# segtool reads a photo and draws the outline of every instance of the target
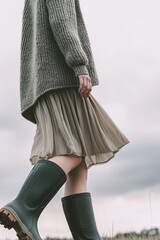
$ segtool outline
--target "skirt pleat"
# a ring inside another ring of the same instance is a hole
[[[87,99],[81,97],[77,87],[71,87],[69,88],[62,88],[49,91],[43,95],[40,96],[33,109],[34,114],[36,119],[37,127],[30,155],[30,160],[33,165],[40,159],[47,160],[55,156],[62,155],[69,155],[73,154],[84,158],[88,169],[89,168],[94,165],[108,162],[122,147],[129,143],[128,139],[116,125],[107,113],[97,101],[91,93]]]

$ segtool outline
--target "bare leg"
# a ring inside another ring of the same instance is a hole
[[[67,176],[67,180],[65,184],[64,196],[65,196],[77,193],[86,192],[87,190],[87,175],[88,171],[87,166],[84,160],[84,158],[79,165],[71,171],[69,173]]]
[[[53,156],[55,157],[48,159],[53,162],[54,162],[58,165],[65,171],[66,175],[73,169],[78,166],[81,162],[82,161],[82,157],[79,157],[75,155],[62,155],[58,156]]]

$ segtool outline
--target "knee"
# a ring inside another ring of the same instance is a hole
[[[79,156],[75,155],[71,155],[69,156],[73,159],[72,163],[73,161],[73,169],[79,166],[82,162],[83,158]]]
[[[86,163],[83,157],[82,157],[80,162],[77,167],[76,167],[69,172],[68,175],[68,177],[71,181],[71,179],[75,181],[79,179],[86,181],[87,181],[87,177],[88,171]]]

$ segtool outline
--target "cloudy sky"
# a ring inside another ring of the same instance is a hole
[[[160,217],[160,178],[159,174],[160,166],[160,112],[159,108],[160,98],[160,14],[160,0],[80,0],[82,10],[88,31],[97,68],[100,84],[92,89],[92,94],[102,106],[130,141],[130,143],[120,150],[111,161],[105,164],[93,166],[88,172],[88,182],[87,191],[91,192],[96,220],[100,234],[109,236],[118,232],[135,231],[139,232],[144,228],[159,227]],[[1,31],[0,44],[0,74],[1,78],[0,99],[0,206],[3,206],[14,198],[31,169],[29,158],[36,129],[36,125],[23,118],[20,113],[19,73],[20,57],[21,23],[24,1],[0,0],[0,27]],[[43,239],[47,236],[58,237],[71,237],[70,232],[63,213],[60,199],[63,197],[64,185],[46,208],[39,219],[39,231]],[[14,230],[7,230],[0,226],[0,239],[8,238],[16,239]]]

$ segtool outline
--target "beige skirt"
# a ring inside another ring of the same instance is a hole
[[[68,88],[64,88],[52,90],[41,96],[36,103],[33,108],[36,120],[37,126],[31,151],[30,160],[33,166],[39,159],[47,160],[54,156],[63,155],[69,155],[74,154],[78,156],[82,156],[85,160],[88,169],[89,168],[97,164],[107,163],[122,147],[129,143],[129,141],[116,125],[107,113],[97,101],[91,93],[87,99],[83,98],[78,91],[78,87],[70,87]]]

